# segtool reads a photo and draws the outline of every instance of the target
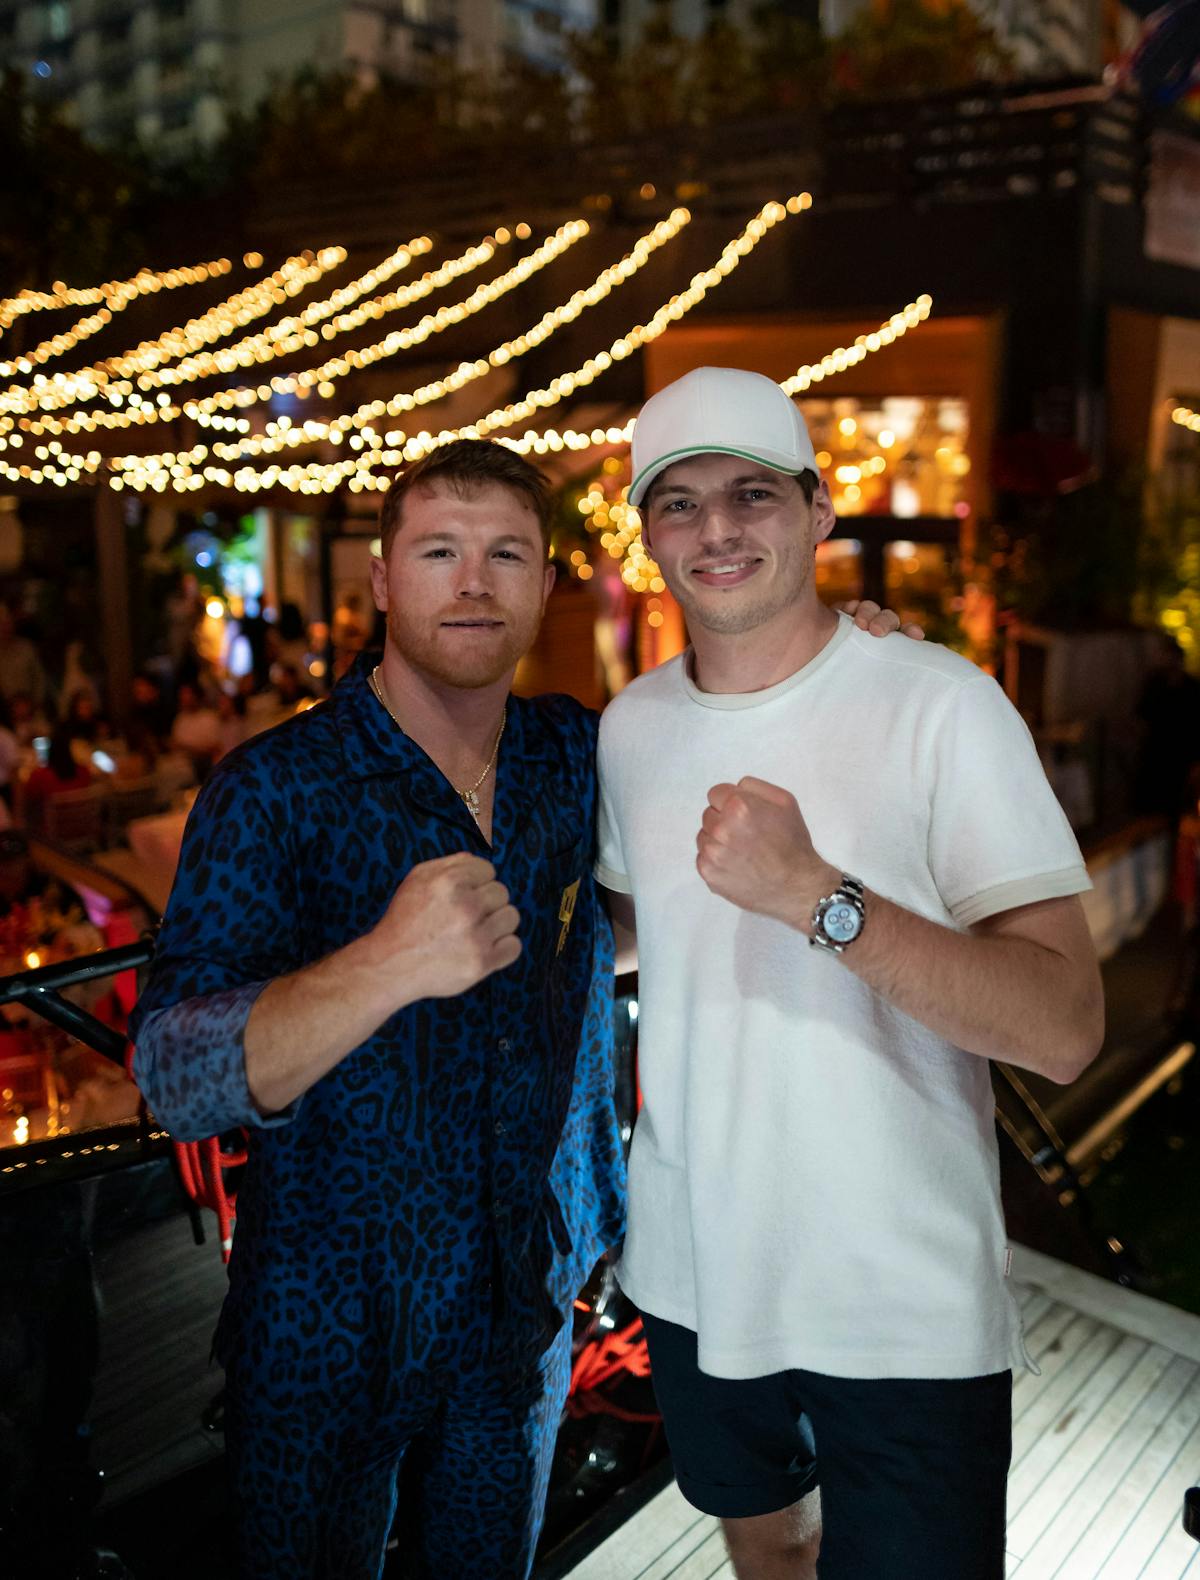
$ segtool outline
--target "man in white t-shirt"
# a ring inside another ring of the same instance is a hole
[[[992,1057],[1068,1082],[1092,1059],[1103,1038],[1099,972],[1078,897],[1090,885],[1076,842],[1045,780],[1028,732],[994,680],[941,646],[868,636],[817,599],[813,552],[836,522],[802,417],[776,383],[746,371],[701,368],[651,398],[636,423],[631,500],[642,510],[644,542],[689,620],[690,652],[632,683],[601,720],[599,875],[619,926],[636,929],[640,972],[640,1076],[644,1102],[631,1147],[629,1229],[619,1276],[645,1315],[653,1370],[681,1490],[703,1510],[722,1516],[739,1580],[809,1577],[819,1541],[821,1580],[1000,1580],[1004,1571],[1005,1483],[1011,1448],[1011,1366],[1025,1363],[1018,1316],[1009,1292],[988,1064]]]

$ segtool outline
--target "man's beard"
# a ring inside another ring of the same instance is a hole
[[[462,638],[457,652],[454,646],[461,639],[446,636],[438,626],[418,630],[405,622],[401,611],[393,607],[387,611],[387,631],[391,643],[411,667],[437,682],[464,690],[481,689],[495,684],[511,672],[532,646],[541,624],[542,610],[519,615],[507,611],[502,632],[481,642],[472,649],[470,637]]]

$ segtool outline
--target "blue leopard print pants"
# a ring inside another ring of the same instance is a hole
[[[353,1419],[323,1418],[311,1409],[257,1411],[231,1375],[226,1407],[226,1439],[240,1580],[379,1580],[394,1518],[404,1574],[415,1580],[526,1580],[541,1527],[553,1454],[570,1376],[571,1324],[569,1320],[535,1368],[515,1380],[510,1367],[458,1378],[438,1374],[394,1390],[401,1402],[382,1412],[360,1408]]]

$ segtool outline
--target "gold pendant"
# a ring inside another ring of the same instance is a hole
[[[473,818],[478,822],[480,815],[480,807],[477,794],[473,788],[459,791],[460,796]]]

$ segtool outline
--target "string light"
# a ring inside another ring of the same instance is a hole
[[[266,433],[236,444],[214,445],[214,454],[224,460],[236,460],[245,456],[276,453],[283,449],[325,440],[339,444],[347,435],[385,416],[397,416],[455,393],[487,373],[527,354],[634,276],[660,247],[676,237],[692,217],[686,209],[677,209],[636,242],[623,259],[601,271],[591,285],[576,291],[566,302],[546,312],[529,330],[503,343],[475,361],[464,363],[452,372],[413,391],[393,396],[389,401],[366,403],[354,412],[326,423],[315,421],[296,426],[287,418],[269,424]],[[401,443],[405,435],[386,434],[384,443]]]
[[[395,273],[407,259],[429,252],[433,244],[428,237],[414,238],[372,270],[320,302],[222,350],[186,359],[180,367],[138,377],[138,390],[146,390],[158,383],[173,383],[233,370],[237,366],[281,356],[318,341],[311,327],[337,312],[340,316],[322,330],[322,338],[330,338],[371,318],[405,307],[492,259],[498,246],[507,244],[512,234],[503,227],[493,236],[423,275],[419,281],[373,300],[351,313],[342,311]],[[133,391],[127,410],[90,412],[75,417],[27,419],[21,424],[29,432],[58,434],[127,428],[150,422],[172,421],[185,414],[205,425],[248,433],[249,422],[212,414],[208,403],[194,402],[182,407],[160,394],[157,406],[147,404]],[[12,423],[0,418],[0,432]]]
[[[927,318],[932,309],[932,298],[923,294],[868,335],[859,336],[852,347],[838,347],[819,362],[805,365],[781,384],[786,394],[794,395],[808,389],[811,385],[860,363],[866,356],[891,344]]]
[[[464,437],[482,437],[530,416],[536,411],[554,406],[590,384],[613,365],[660,337],[670,325],[682,319],[738,268],[743,259],[751,254],[774,226],[787,217],[789,211],[784,204],[772,201],[765,205],[736,238],[727,243],[715,265],[693,277],[687,289],[660,305],[646,325],[638,325],[612,343],[609,348],[567,373],[554,378],[548,386],[527,392],[521,400],[499,407],[463,430]]]
[[[601,274],[593,284],[547,315],[525,335],[494,349],[492,354],[408,395],[395,397],[391,402],[375,402],[328,426],[272,424],[265,438],[246,446],[258,453],[328,438],[337,443],[346,433],[367,427],[377,417],[399,414],[439,399],[539,344],[642,267],[649,256],[691,220],[687,210],[677,209],[636,244],[628,257]],[[747,256],[775,223],[805,206],[806,193],[784,205],[770,202],[724,250],[715,267],[693,279],[687,291],[661,307],[648,326],[637,326],[598,358],[553,383],[549,390],[529,392],[523,402],[487,416],[474,426],[481,432],[508,425],[559,399],[655,337],[694,306]],[[55,431],[74,431],[170,420],[182,414],[202,419],[217,409],[249,404],[264,395],[258,391],[230,390],[180,408],[159,396],[157,405],[148,405],[133,392],[129,410],[116,415],[100,412],[52,423]],[[558,255],[572,230],[576,240],[589,231],[585,220],[565,226],[538,251],[455,307],[430,315],[409,334],[409,345],[479,310],[526,277],[532,263]],[[267,394],[328,382],[328,376],[350,358],[282,380],[273,380]],[[396,336],[352,355],[354,367],[368,365]],[[158,471],[154,458],[141,458],[133,463],[140,470]],[[28,427],[45,432],[50,424],[45,419]],[[397,444],[405,435],[387,435]],[[405,348],[402,339],[390,349]]]
[[[90,432],[98,428],[123,428],[142,423],[172,421],[183,415],[203,423],[216,412],[249,408],[282,393],[306,397],[314,387],[321,396],[332,396],[336,379],[351,371],[359,371],[399,352],[414,347],[490,306],[559,257],[590,231],[586,221],[573,219],[506,272],[478,288],[464,300],[427,315],[415,325],[392,333],[383,340],[295,374],[277,375],[266,385],[234,387],[178,406],[160,392],[156,404],[147,403],[137,390],[128,395],[129,410],[115,413],[101,411],[67,419],[42,419],[28,423],[29,431]],[[483,260],[465,255],[414,286],[408,300],[425,295]],[[281,349],[270,347],[244,359],[260,363],[297,348],[281,341]],[[361,308],[347,316],[342,328],[353,328],[374,314]],[[318,339],[310,327],[300,343]],[[495,247],[488,242],[489,256]],[[323,430],[312,437],[325,437]]]
[[[82,318],[65,330],[43,341],[37,346],[7,361],[0,361],[0,377],[31,373],[34,369],[57,356],[65,354],[109,324],[115,316],[140,297],[150,292],[198,283],[228,274],[233,267],[228,259],[220,259],[212,262],[169,271],[162,276],[148,271],[127,281],[116,282],[98,311]]]
[[[414,259],[431,251],[434,243],[428,236],[418,236],[398,247],[381,263],[322,300],[308,305],[301,313],[287,317],[218,351],[193,354],[175,366],[148,371],[138,377],[137,386],[142,392],[163,384],[175,384],[230,371],[265,360],[264,352],[277,357],[316,343],[319,337],[310,334],[313,326],[347,309],[408,266]],[[471,249],[463,257],[467,267],[476,267],[494,255],[494,245]],[[411,300],[435,287],[424,284],[431,278],[428,274],[416,285],[392,294],[396,299]],[[329,336],[329,326],[322,333]]]
[[[26,290],[13,297],[0,300],[0,333],[8,329],[17,318],[32,312],[105,304],[116,311],[137,297],[196,283],[229,273],[233,265],[226,258],[212,262],[157,271],[143,269],[131,278],[86,288],[70,288],[58,281],[49,292]],[[121,301],[121,307],[113,305]]]
[[[798,213],[808,206],[803,193],[784,204],[773,201],[765,205],[746,227],[722,249],[720,257],[710,269],[694,275],[686,291],[674,295],[657,309],[647,324],[636,326],[603,351],[572,370],[553,379],[547,387],[528,391],[522,399],[498,408],[462,429],[407,438],[401,432],[387,436],[395,445],[406,439],[402,451],[380,457],[388,466],[414,460],[454,437],[483,437],[555,405],[591,383],[612,366],[658,338],[673,323],[682,319],[740,265],[772,228],[791,213]]]
[[[197,317],[122,355],[89,367],[51,376],[36,375],[32,387],[13,386],[0,393],[0,410],[29,413],[38,409],[55,410],[105,395],[119,404],[133,386],[114,382],[113,375],[129,377],[184,355],[225,336],[272,311],[345,260],[346,254],[342,247],[331,247],[314,256],[310,251],[289,259],[271,274]]]
[[[385,281],[401,264],[385,269],[397,255],[330,298],[215,353],[205,353],[155,375],[142,375],[137,386],[144,391],[158,384],[177,384],[266,362],[311,347],[410,305],[492,260],[498,247],[511,240],[511,232],[503,230],[423,275],[420,280],[347,311],[359,298]],[[399,250],[411,257],[431,250],[433,243],[423,236]],[[314,325],[332,316],[319,336],[311,332]]]
[[[1183,405],[1175,407],[1171,414],[1172,422],[1187,428],[1191,431],[1200,433],[1200,413]]]
[[[376,449],[332,463],[284,466],[274,465],[262,470],[244,466],[232,469],[210,463],[202,445],[188,452],[152,458],[126,457],[110,463],[116,470],[112,486],[161,492],[168,488],[190,490],[208,484],[253,493],[272,488],[312,495],[331,492],[345,484],[353,491],[384,492],[391,482],[390,469],[454,439],[473,436],[470,426],[436,435],[425,433],[413,437],[401,452]],[[499,435],[499,442],[521,454],[544,455],[627,445],[633,437],[634,418],[623,424],[597,428],[530,431],[521,436]],[[635,591],[657,591],[658,568],[646,553],[640,539],[640,516],[635,508],[622,501],[608,506],[613,542],[603,546],[623,560],[622,574]],[[933,299],[923,296],[855,343],[865,345],[864,356],[884,349],[902,336],[896,322],[903,322],[904,332],[929,318]],[[780,385],[785,389],[838,357],[837,349],[815,363],[804,365]],[[382,443],[381,437],[370,430],[369,443]]]
[[[106,460],[97,450],[71,455],[55,441],[33,447],[32,456],[0,457],[0,476],[11,481],[64,485],[104,474],[116,490],[189,492],[210,485],[254,494],[272,488],[310,495],[326,493],[344,485],[356,492],[386,490],[392,468],[457,437],[471,437],[512,425],[535,410],[553,406],[593,380],[610,365],[655,339],[721,283],[785,214],[800,212],[809,205],[797,198],[784,205],[769,204],[723,250],[714,268],[693,277],[688,289],[664,302],[646,324],[637,326],[580,367],[461,429],[412,435],[377,431],[376,421],[418,402],[419,392],[370,403],[334,423],[308,422],[294,426],[286,417],[271,425],[272,437],[283,445],[301,445],[348,434],[353,454],[333,463],[274,464],[262,469],[236,463],[243,452],[241,445],[202,445],[154,456],[124,456]],[[862,361],[868,354],[886,347],[928,317],[933,303],[928,296],[919,298],[849,347],[839,347],[818,361],[799,368],[782,386],[791,395]],[[643,247],[662,245],[689,217],[678,209],[636,246],[622,263],[603,271],[594,283],[545,316],[526,335],[495,349],[517,352],[521,341],[540,345],[559,314],[569,323],[602,290],[605,295],[634,267]],[[636,591],[656,591],[657,569],[641,545],[639,513],[622,500],[607,503],[602,543],[609,553],[622,559],[622,575]],[[498,433],[498,440],[519,453],[540,455],[628,444],[634,430],[633,422],[588,430],[530,430],[520,436]],[[208,427],[245,430],[245,420],[201,413]],[[0,451],[21,451],[22,434],[0,435]],[[168,406],[146,407],[163,414]],[[129,420],[145,420],[131,410]],[[249,448],[262,441],[242,441]]]
[[[328,440],[338,444],[349,433],[383,415],[398,415],[442,398],[545,343],[552,334],[601,301],[643,268],[655,251],[678,235],[692,217],[686,209],[678,209],[635,243],[623,260],[604,269],[589,286],[576,291],[566,302],[548,311],[528,331],[495,347],[486,357],[461,365],[449,375],[385,402],[374,402],[331,422],[310,421],[295,426],[289,417],[269,424],[266,433],[234,444],[214,446],[214,454],[225,461]],[[131,409],[120,413],[99,412],[68,419],[43,418],[22,423],[29,432],[61,434],[169,420],[184,414],[203,423],[248,431],[248,422],[211,415],[211,408],[241,394],[225,390],[206,401],[176,406],[160,393],[157,407],[131,395]],[[399,332],[411,345],[479,310],[550,262],[588,232],[586,221],[572,221],[509,271],[456,306],[428,316],[412,330]],[[330,370],[328,365],[295,376],[305,387]],[[281,393],[291,381],[275,380],[270,389]],[[152,466],[157,457],[140,457],[140,466]]]
[[[765,205],[736,237],[727,243],[716,263],[708,270],[694,276],[686,291],[673,296],[657,310],[646,325],[638,325],[612,343],[609,350],[587,360],[582,366],[552,380],[549,387],[528,391],[522,400],[496,409],[461,430],[409,437],[402,432],[389,433],[386,440],[394,447],[375,458],[365,457],[360,469],[368,471],[376,458],[388,466],[416,458],[454,437],[481,437],[558,403],[611,367],[661,335],[672,322],[678,322],[738,267],[775,225],[799,209],[773,201]],[[383,440],[370,426],[374,419],[388,414],[388,402],[379,401],[363,407],[342,422],[356,427],[372,449],[383,449]],[[127,467],[116,467],[132,474],[135,485],[156,487],[165,470],[153,464],[158,458],[138,457]],[[329,489],[341,484],[347,463],[336,463],[333,467],[297,468],[289,471],[289,477],[327,477]],[[235,476],[270,475],[278,481],[277,468],[258,475],[242,469]],[[306,427],[309,437],[321,437],[319,423]]]
[[[426,315],[416,325],[392,332],[382,340],[327,360],[318,366],[273,379],[267,393],[306,393],[316,387],[321,395],[332,394],[336,380],[426,342],[431,337],[461,323],[489,307],[558,258],[590,232],[589,224],[582,219],[569,221],[503,274],[480,286],[465,299]],[[254,404],[265,397],[261,388],[228,390],[184,407],[187,414]]]

